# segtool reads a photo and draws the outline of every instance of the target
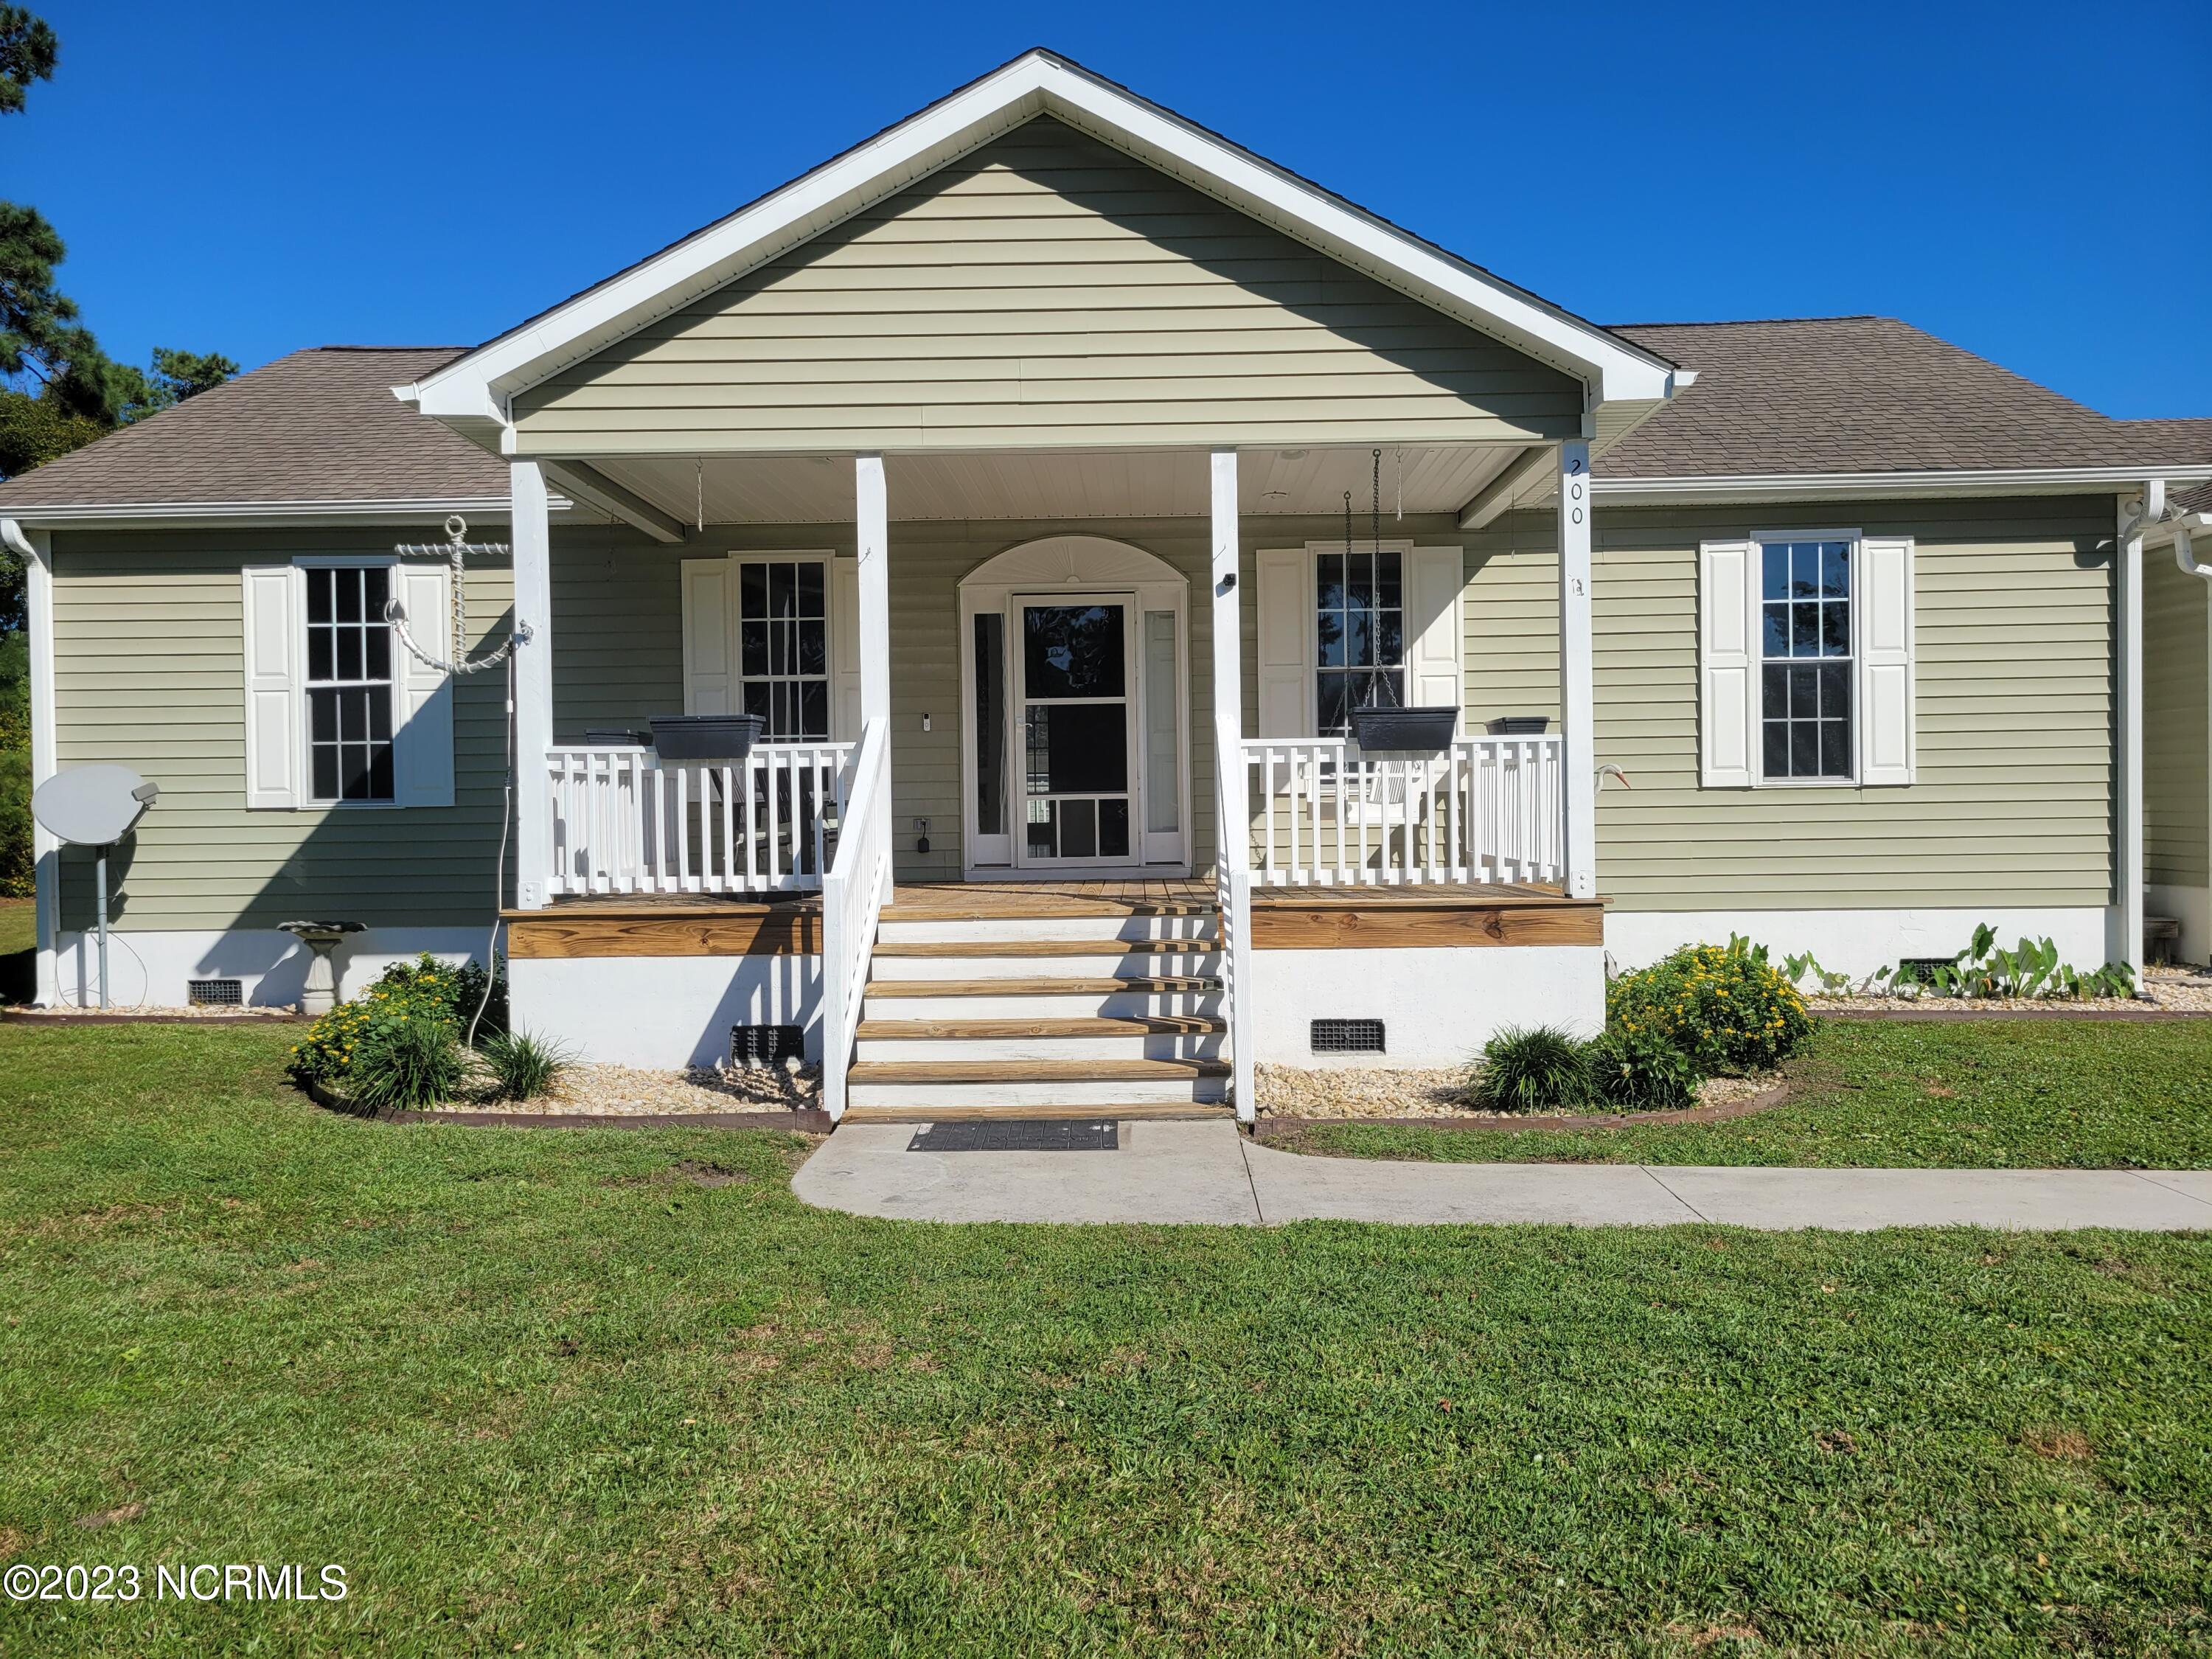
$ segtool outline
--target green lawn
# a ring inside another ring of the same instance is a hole
[[[870,1221],[805,1209],[785,1184],[801,1142],[766,1134],[398,1128],[321,1114],[281,1088],[282,1031],[145,1027],[0,1031],[0,1553],[18,1561],[338,1563],[353,1590],[340,1605],[0,1606],[0,1650],[10,1653],[792,1653],[2202,1654],[2212,1641],[2212,1239],[2098,1235],[1763,1236],[1702,1226],[1654,1231],[950,1227]]]
[[[2212,1166],[2212,1019],[2147,1024],[1991,1019],[1965,1024],[1821,1021],[1809,1048],[1788,1068],[1803,1089],[1798,1098],[1767,1114],[1711,1125],[1658,1124],[1575,1133],[1481,1131],[1351,1125],[1320,1127],[1280,1144],[1325,1155],[1461,1161],[1641,1162],[1666,1164],[1770,1164],[1942,1167],[2106,1167],[2200,1168]]]
[[[0,899],[0,1004],[28,1000],[35,991],[35,944],[34,907],[32,899]]]

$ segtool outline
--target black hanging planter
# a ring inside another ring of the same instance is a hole
[[[650,720],[654,747],[660,758],[680,761],[736,761],[746,758],[760,736],[763,722],[758,714],[654,716]]]
[[[1394,706],[1361,708],[1350,712],[1352,735],[1364,753],[1404,751],[1440,752],[1449,748],[1455,736],[1459,710],[1448,705],[1407,708]]]

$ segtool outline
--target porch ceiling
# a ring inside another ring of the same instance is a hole
[[[1202,453],[1148,451],[888,456],[885,467],[892,520],[1013,520],[1203,516],[1209,511],[1207,465]],[[854,468],[848,456],[707,459],[703,464],[704,517],[717,523],[850,523],[854,517]],[[1239,468],[1240,509],[1248,515],[1340,514],[1346,489],[1363,514],[1369,504],[1373,463],[1370,447],[1245,451]],[[1383,510],[1426,514],[1456,512],[1523,453],[1516,445],[1459,445],[1382,450]],[[597,471],[686,523],[696,516],[700,475],[690,458],[625,457],[595,459]]]

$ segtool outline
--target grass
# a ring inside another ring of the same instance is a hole
[[[352,1591],[342,1604],[0,1605],[0,1648],[20,1653],[816,1653],[2177,1654],[2205,1650],[2212,1512],[2212,1240],[2115,1235],[1760,1235],[1722,1230],[956,1227],[880,1222],[805,1209],[787,1188],[802,1142],[769,1133],[394,1128],[317,1112],[278,1083],[283,1032],[139,1026],[0,1030],[0,1548],[16,1561],[341,1563]]]
[[[0,898],[0,1004],[28,1001],[35,993],[35,939],[34,900]]]
[[[1769,1113],[1714,1124],[1658,1123],[1590,1131],[1507,1133],[1346,1124],[1313,1127],[1283,1143],[1298,1151],[1338,1156],[1452,1161],[1533,1161],[1903,1167],[2212,1168],[2212,1019],[2148,1024],[1995,1019],[1954,1024],[1821,1020],[1805,1053],[1787,1068],[1802,1088],[1797,1097]]]

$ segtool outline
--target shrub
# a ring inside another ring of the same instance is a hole
[[[1555,1027],[1504,1028],[1488,1039],[1469,1082],[1469,1094],[1477,1104],[1504,1112],[1543,1111],[1584,1103],[1588,1098],[1588,1075],[1581,1043],[1566,1032]]]
[[[1701,1075],[1689,1058],[1666,1039],[1650,1033],[1613,1030],[1593,1040],[1584,1049],[1590,1096],[1597,1102],[1625,1110],[1657,1110],[1692,1105]]]
[[[413,1016],[401,1015],[379,1027],[358,1046],[347,1080],[354,1101],[370,1109],[429,1108],[454,1097],[461,1088],[468,1063],[455,1026],[442,1017],[419,1012]]]
[[[483,1059],[494,1075],[497,1098],[519,1101],[537,1099],[545,1096],[572,1062],[573,1054],[563,1045],[545,1042],[521,1032],[497,1032],[481,1041],[479,1047]]]
[[[1802,997],[1780,971],[1769,965],[1765,949],[1733,936],[1728,946],[1698,945],[1685,946],[1654,966],[1615,979],[1607,988],[1608,1026],[1626,1036],[1656,1038],[1672,1045],[1702,1074],[1742,1074],[1772,1067],[1796,1049],[1812,1031]]]
[[[292,1052],[289,1066],[295,1079],[332,1081],[349,1079],[360,1054],[390,1027],[410,1019],[434,1018],[447,1026],[457,1037],[465,1031],[486,990],[487,971],[471,962],[457,966],[440,962],[427,953],[414,961],[393,963],[368,990],[319,1018]],[[490,1004],[485,1014],[485,1029],[502,1030],[507,1022],[503,975],[493,981]]]

